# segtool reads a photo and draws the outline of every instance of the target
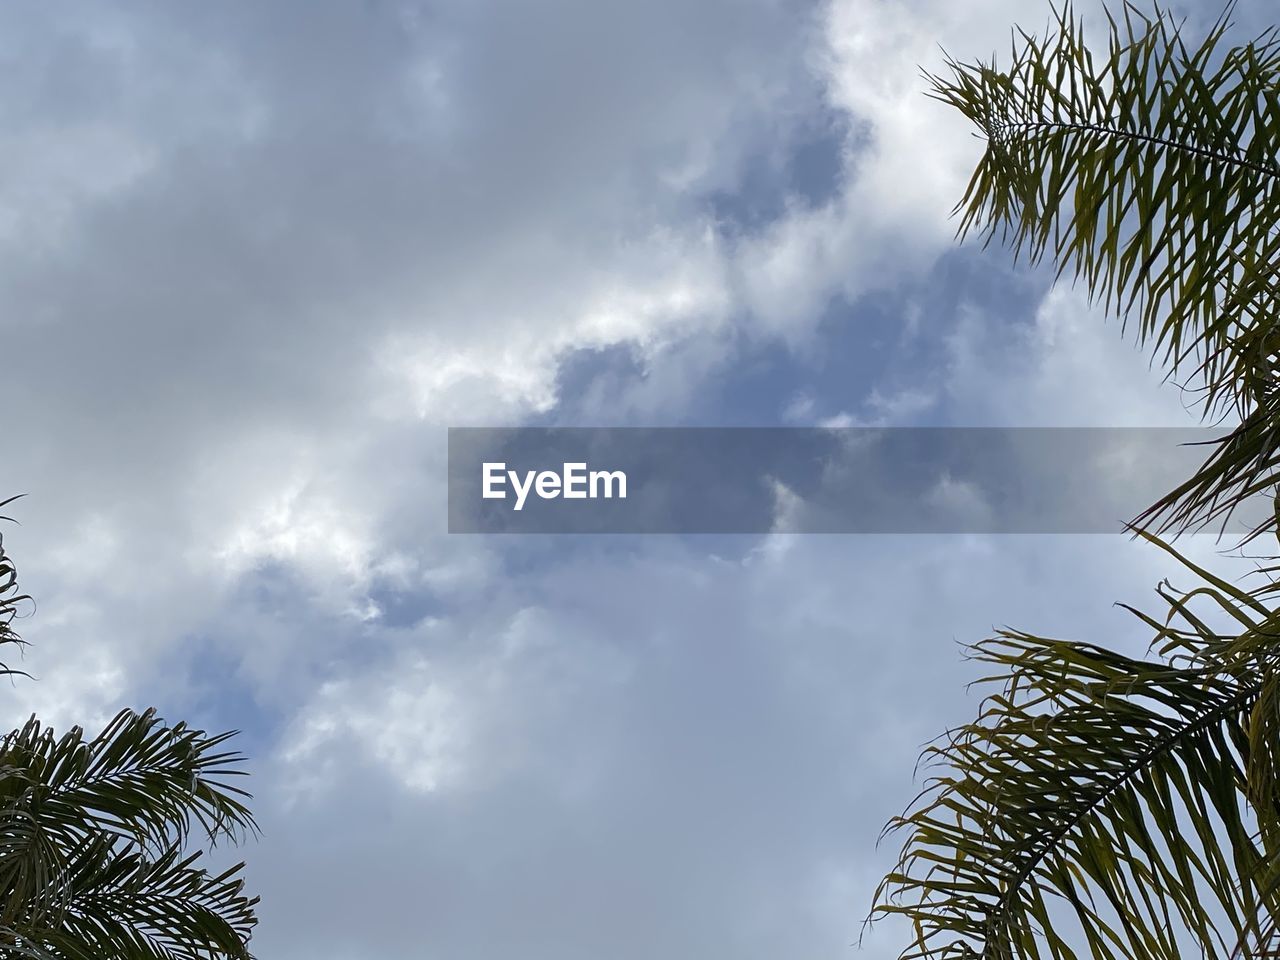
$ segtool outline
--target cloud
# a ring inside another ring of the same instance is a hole
[[[1148,353],[1122,334],[1119,323],[1108,319],[1088,303],[1084,292],[1060,285],[1049,291],[1030,318],[1018,325],[1002,324],[984,309],[967,308],[950,337],[947,406],[961,422],[1025,426],[1190,426],[1200,423],[1193,396],[1184,393],[1173,383],[1165,383]]]
[[[444,537],[444,425],[576,416],[584,422],[699,422],[709,391],[769,392],[743,371],[760,358],[830,375],[792,408],[793,417],[949,415],[978,422],[1153,422],[1177,405],[1068,292],[1016,316],[1010,290],[937,292],[961,318],[925,308],[952,230],[946,217],[976,146],[952,117],[923,101],[916,63],[935,63],[938,39],[962,53],[1003,39],[1014,5],[872,2],[464,3],[438,3],[61,6],[6,20],[0,283],[8,402],[3,489],[31,493],[7,542],[40,608],[24,630],[39,683],[16,685],[6,707],[15,723],[31,710],[62,726],[147,701],[213,726],[244,726],[267,838],[246,853],[263,900],[262,955],[317,958],[480,957],[837,956],[853,938],[883,857],[872,846],[879,824],[911,795],[910,762],[920,741],[972,711],[952,641],[981,637],[995,620],[1139,643],[1134,627],[1105,604],[1145,589],[1168,566],[1122,540],[857,539],[497,541]],[[901,342],[937,341],[938,351],[892,382],[855,370],[871,297],[902,295]],[[956,272],[993,268],[974,253]]]
[[[336,775],[343,765],[336,761],[345,753],[364,754],[390,770],[409,790],[431,792],[447,787],[459,773],[457,769],[466,744],[461,741],[460,698],[435,679],[429,662],[422,660],[399,666],[392,677],[363,678],[365,690],[354,689],[352,681],[332,680],[321,686],[310,705],[294,719],[281,760],[300,773],[293,790],[316,794],[344,778]]]
[[[426,944],[457,957],[484,957],[517,947],[529,957],[694,955],[757,957],[833,954],[855,939],[875,881],[892,850],[874,848],[878,827],[913,794],[912,763],[920,744],[975,709],[957,642],[987,635],[994,621],[1141,650],[1147,634],[1136,619],[1106,602],[1121,597],[1142,603],[1169,565],[1155,552],[1120,538],[796,538],[774,538],[739,557],[703,553],[690,544],[652,542],[619,555],[607,544],[543,557],[528,573],[491,590],[486,604],[371,643],[401,650],[390,660],[317,692],[283,745],[285,762],[267,761],[257,787],[273,798],[292,785],[290,808],[267,804],[269,856],[255,856],[254,873],[271,906],[261,945],[277,955],[413,955]],[[361,925],[333,915],[302,920],[342,889]],[[896,956],[890,924],[873,932],[870,956]],[[352,875],[378,879],[351,889]]]
[[[358,608],[372,567],[394,560],[400,547],[377,541],[386,525],[436,533],[424,510],[439,498],[440,450],[425,424],[514,420],[556,405],[559,365],[573,352],[624,344],[638,351],[667,412],[683,393],[676,384],[724,367],[735,341],[721,332],[748,315],[764,316],[771,335],[783,316],[763,304],[790,301],[795,324],[811,324],[829,279],[809,269],[743,293],[738,275],[755,273],[753,257],[793,262],[789,244],[768,239],[737,250],[717,231],[705,198],[773,134],[804,133],[806,112],[830,110],[815,62],[824,24],[815,8],[767,2],[750,5],[669,5],[603,16],[594,5],[568,5],[555,17],[532,17],[524,6],[378,6],[363,14],[285,6],[176,17],[160,5],[30,20],[15,55],[26,58],[11,97],[43,106],[11,117],[10,138],[33,157],[13,193],[13,214],[52,229],[43,245],[6,247],[6,351],[23,362],[8,373],[11,396],[36,414],[15,422],[7,484],[38,494],[28,505],[27,579],[51,607],[90,595],[105,627],[96,638],[127,674],[146,684],[148,659],[178,636],[204,629],[253,565],[286,562],[343,605]],[[108,612],[143,589],[139,581],[85,577],[56,558],[85,548],[76,532],[93,523],[116,532],[116,548],[161,607],[140,627]],[[102,161],[72,166],[72,184],[42,147],[56,129],[56,147]],[[40,653],[59,663],[71,652],[49,640]],[[57,215],[31,204],[42,195],[60,197]],[[783,222],[834,213],[794,208]]]
[[[357,592],[394,552],[374,539],[407,510],[417,531],[439,531],[426,512],[438,493],[442,449],[427,425],[519,419],[555,404],[558,364],[572,351],[625,342],[651,354],[694,330],[716,330],[730,316],[723,250],[687,171],[729,167],[771,128],[780,103],[802,106],[814,82],[802,63],[808,15],[791,4],[622,7],[605,17],[594,4],[570,4],[549,18],[520,5],[413,5],[239,7],[176,17],[160,4],[24,21],[9,102],[41,105],[9,114],[13,231],[5,250],[6,321],[7,389],[29,415],[13,423],[5,484],[34,494],[13,543],[46,607],[68,609],[71,595],[100,609],[99,642],[144,684],[149,653],[205,623],[253,565],[284,562],[301,570],[319,592]],[[116,556],[139,572],[159,611],[142,627],[109,615],[141,584],[87,575],[64,558],[87,549],[79,532],[92,523],[114,532]],[[39,656],[61,661],[71,653],[48,641]]]

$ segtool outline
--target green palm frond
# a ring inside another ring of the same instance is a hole
[[[1171,372],[1202,390],[1206,414],[1236,410],[1246,426],[1216,452],[1213,467],[1154,506],[1144,519],[1180,529],[1225,516],[1252,490],[1275,484],[1280,440],[1271,428],[1280,402],[1280,289],[1274,279],[1280,256],[1280,38],[1274,30],[1242,45],[1228,45],[1229,9],[1197,44],[1186,41],[1181,25],[1157,7],[1150,16],[1127,4],[1119,16],[1107,13],[1106,44],[1093,50],[1070,5],[1060,9],[1045,37],[1015,30],[1009,66],[949,61],[949,76],[930,76],[933,96],[963,112],[986,139],[986,148],[958,208],[961,235],[974,232],[1006,242],[1033,263],[1046,258],[1085,287],[1095,301],[1125,320]]]
[[[248,944],[256,919],[256,899],[244,895],[240,864],[213,874],[200,866],[202,854],[186,852],[193,833],[212,845],[256,833],[256,823],[246,803],[250,796],[235,783],[244,773],[241,754],[227,747],[235,732],[211,735],[182,723],[168,725],[151,710],[139,713],[125,710],[90,740],[78,726],[60,737],[35,718],[0,740],[0,958],[43,960],[250,960]],[[18,592],[16,570],[0,544],[0,645],[22,643],[10,625],[27,596]]]
[[[175,837],[183,843],[196,824],[210,841],[256,830],[251,813],[242,801],[249,795],[233,783],[245,773],[239,766],[244,757],[223,747],[235,732],[211,736],[180,723],[169,727],[150,710],[140,714],[129,711],[120,712],[97,737],[87,741],[78,726],[59,738],[35,718],[0,741],[0,767],[14,771],[0,783],[0,804],[23,803],[39,808],[47,830],[56,826],[74,836],[86,830],[112,832],[144,845],[164,846]]]
[[[106,955],[131,960],[183,960],[209,957],[248,958],[246,945],[256,920],[254,912],[256,900],[243,896],[242,864],[215,875],[200,867],[200,854],[184,856],[176,845],[154,859],[133,848],[117,850],[103,843],[91,846],[72,862],[69,877],[70,897],[55,926],[30,931],[27,938],[60,958],[71,960],[96,960]]]
[[[239,754],[224,748],[230,734],[210,736],[181,724],[167,726],[151,711],[140,714],[124,711],[98,736],[88,741],[77,727],[61,738],[34,719],[0,743],[0,927],[20,932],[22,944],[62,959],[110,956],[174,959],[248,956],[246,945],[253,924],[255,900],[241,894],[239,867],[213,877],[197,867],[198,856],[181,855],[192,829],[199,828],[211,843],[257,830],[244,800],[249,796],[231,781],[242,774]]]
[[[996,691],[984,701],[977,721],[957,729],[925,753],[937,771],[912,809],[888,828],[908,835],[898,864],[878,892],[874,916],[897,914],[910,919],[916,938],[903,957],[990,958],[1151,958],[1260,956],[1269,948],[1280,907],[1280,755],[1280,610],[1268,605],[1275,588],[1248,593],[1184,561],[1203,582],[1188,593],[1160,587],[1168,612],[1161,618],[1138,614],[1156,633],[1152,659],[1134,659],[1092,644],[1054,640],[1010,630],[976,645],[973,656],[992,667]]]
[[[16,568],[4,550],[3,535],[0,533],[0,646],[8,645],[20,647],[23,642],[12,625],[23,605],[32,602],[28,595],[19,593]],[[21,673],[0,662],[0,676]],[[10,497],[0,502],[1,510],[21,497]],[[12,518],[0,516],[0,521],[10,521]]]

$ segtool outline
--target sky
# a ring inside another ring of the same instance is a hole
[[[447,426],[591,425],[1184,426],[1198,422],[1188,400],[1069,285],[1014,263],[1007,250],[956,243],[950,212],[982,147],[960,118],[926,97],[920,70],[1006,48],[1012,23],[1043,27],[1050,7],[1021,0],[647,0],[474,0],[180,4],[140,2],[12,4],[0,9],[0,330],[6,410],[0,494],[26,493],[3,536],[38,609],[20,624],[31,674],[0,694],[1,719],[93,727],[126,705],[241,733],[264,837],[240,850],[261,903],[254,953],[265,960],[823,960],[896,957],[904,932],[887,921],[860,937],[873,892],[895,853],[878,832],[916,794],[919,747],[977,709],[962,646],[1004,625],[1141,650],[1149,637],[1114,601],[1150,602],[1171,561],[1121,536],[450,537],[444,530]]]

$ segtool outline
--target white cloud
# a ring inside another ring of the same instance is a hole
[[[373,688],[367,676],[358,684],[346,679],[325,682],[309,704],[297,714],[285,739],[281,759],[295,777],[286,784],[285,804],[295,803],[301,792],[316,800],[319,793],[341,787],[351,756],[365,756],[386,767],[406,789],[430,793],[448,786],[459,773],[466,749],[464,720],[458,699],[434,674],[431,664],[424,659],[398,666],[392,678],[378,678]]]
[[[958,420],[976,425],[1043,426],[1194,426],[1199,422],[1193,406],[1174,384],[1163,384],[1148,355],[1121,333],[1119,323],[1105,320],[1100,310],[1090,306],[1082,292],[1063,285],[1053,288],[1038,307],[1031,323],[1010,325],[970,308],[949,342],[950,368],[946,377],[946,404]]]
[[[693,547],[651,541],[621,555],[605,546],[544,558],[530,574],[495,585],[486,603],[397,639],[384,632],[373,643],[403,645],[404,655],[318,690],[283,743],[291,759],[265,773],[267,794],[316,783],[284,815],[268,804],[270,849],[295,851],[289,870],[267,855],[255,869],[273,906],[262,943],[300,955],[341,945],[408,957],[426,941],[460,957],[494,955],[518,930],[528,957],[592,957],[637,908],[628,890],[644,891],[648,920],[636,936],[616,941],[612,956],[639,958],[697,948],[739,957],[833,951],[852,941],[889,849],[874,850],[878,826],[910,799],[913,760],[922,742],[975,709],[957,642],[988,635],[994,621],[1142,652],[1149,632],[1109,601],[1126,598],[1149,608],[1150,588],[1172,566],[1155,552],[1119,537],[1001,538],[783,537],[742,559],[706,557]],[[374,915],[419,908],[417,925],[371,924],[356,933],[327,920],[303,928],[294,924],[337,865],[381,880],[352,896]],[[896,955],[891,926],[872,934],[872,957]],[[340,812],[343,825],[328,850],[307,847]],[[423,884],[454,891],[443,900],[415,900]],[[299,886],[297,870],[318,879]]]
[[[1105,604],[1153,581],[1166,566],[1125,542],[770,538],[739,558],[740,544],[496,541],[443,537],[444,423],[512,422],[558,409],[563,361],[581,348],[626,348],[645,376],[617,406],[584,404],[598,416],[688,417],[698,383],[730,368],[742,344],[814,342],[829,298],[915,283],[951,243],[950,209],[975,146],[955,119],[923,101],[916,63],[935,63],[937,40],[963,53],[1003,39],[1014,5],[846,1],[814,9],[790,2],[478,4],[157,7],[14,18],[6,138],[11,167],[0,234],[6,392],[22,413],[7,431],[4,487],[33,493],[7,542],[40,606],[27,665],[44,680],[14,688],[13,718],[33,709],[64,726],[152,696],[215,714],[243,709],[260,721],[257,786],[268,837],[248,854],[264,894],[264,951],[280,957],[420,957],[424,940],[448,957],[834,956],[854,937],[873,872],[875,828],[908,797],[915,746],[967,708],[950,640],[980,637],[996,619],[1138,641]],[[1068,293],[1054,293],[1029,329],[975,314],[952,341],[941,382],[871,393],[871,408],[892,421],[942,405],[978,421],[1154,422],[1171,410],[1137,360]],[[732,240],[714,229],[705,194],[739,188],[751,158],[785,146],[803,114],[834,109],[851,117],[837,190],[812,206],[790,199],[777,222]],[[804,419],[851,402],[813,393],[789,414]]]

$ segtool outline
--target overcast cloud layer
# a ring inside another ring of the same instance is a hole
[[[23,627],[36,683],[17,683],[1,700],[6,718],[92,723],[129,704],[244,732],[265,839],[244,851],[263,902],[255,952],[265,960],[600,960],[822,960],[848,956],[891,850],[874,847],[881,823],[910,800],[918,746],[975,709],[959,647],[1002,624],[1138,647],[1144,634],[1112,600],[1142,600],[1170,564],[1122,537],[450,538],[443,533],[446,425],[588,424],[1190,425],[1182,397],[1072,291],[1013,268],[1004,252],[955,248],[948,216],[981,143],[923,92],[918,66],[939,66],[938,44],[969,58],[1003,46],[1017,15],[1039,27],[1048,11],[1022,2],[722,0],[283,3],[14,5],[0,14],[0,316],[7,411],[0,493],[29,492],[5,538],[40,609]],[[861,956],[896,956],[896,930],[873,929]]]

